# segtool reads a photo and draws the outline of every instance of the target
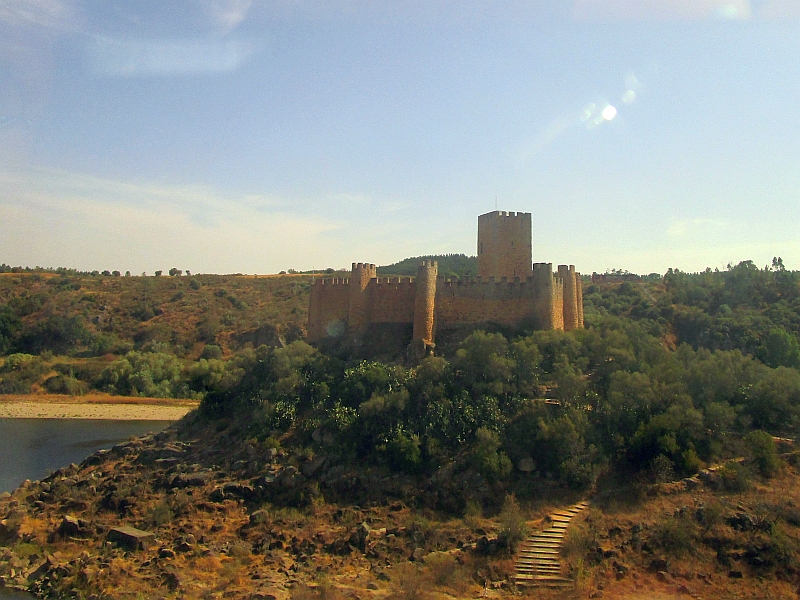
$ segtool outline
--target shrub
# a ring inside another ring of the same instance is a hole
[[[690,519],[682,514],[667,517],[658,522],[653,528],[650,538],[650,543],[653,548],[662,550],[669,554],[679,557],[695,553],[697,538],[694,525]]]
[[[59,394],[63,394],[75,396],[80,396],[84,394],[88,391],[88,386],[86,383],[67,375],[57,375],[47,379],[44,384],[45,389],[50,393]]]
[[[749,432],[745,439],[748,449],[757,468],[760,474],[765,477],[770,477],[777,473],[780,466],[780,460],[778,456],[773,438],[769,433],[761,430],[757,430]]]
[[[729,461],[723,468],[718,471],[722,488],[727,491],[734,492],[742,492],[750,489],[750,475],[746,467],[734,461]]]
[[[512,553],[516,551],[517,544],[524,540],[528,532],[527,524],[522,511],[514,495],[510,494],[505,497],[499,517],[500,524],[499,539],[503,541]]]
[[[464,513],[464,522],[467,527],[474,529],[479,525],[480,520],[483,516],[483,511],[481,503],[475,500],[469,500],[466,505]]]

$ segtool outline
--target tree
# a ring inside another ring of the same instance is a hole
[[[156,277],[160,277],[162,275],[163,271],[162,270],[158,270],[154,273]]]
[[[181,276],[182,272],[182,270],[175,268],[171,268],[169,271],[169,275],[172,276]]]

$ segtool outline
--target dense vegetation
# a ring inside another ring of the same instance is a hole
[[[438,262],[438,274],[447,277],[472,277],[477,276],[478,270],[477,256],[467,256],[463,254],[449,254],[445,255],[430,255],[408,258],[390,265],[378,267],[378,275],[416,276],[418,267],[422,260],[434,260]]]
[[[688,274],[670,269],[660,284],[626,282],[619,285],[587,286],[585,296],[587,329],[569,333],[554,331],[524,332],[508,337],[499,332],[474,331],[451,355],[430,357],[414,367],[365,361],[355,363],[322,353],[300,340],[280,349],[260,348],[240,356],[236,372],[205,398],[203,407],[212,416],[256,409],[253,433],[262,439],[291,427],[302,437],[323,431],[336,439],[342,450],[411,472],[432,471],[456,455],[469,460],[489,480],[514,482],[531,481],[528,473],[578,488],[590,485],[599,473],[634,474],[660,481],[695,473],[706,463],[719,462],[743,452],[761,456],[772,451],[757,430],[793,437],[800,418],[800,378],[797,335],[800,312],[800,273],[786,271],[778,259],[771,268],[759,269],[747,261],[723,271]]]
[[[663,278],[585,286],[586,329],[574,332],[489,330],[475,332],[441,356],[432,356],[415,365],[358,360],[344,353],[325,354],[301,340],[309,289],[307,278],[181,277],[131,277],[23,274],[0,277],[0,351],[7,356],[0,366],[0,392],[25,392],[39,384],[50,392],[83,393],[92,388],[118,394],[199,397],[208,416],[229,416],[245,411],[253,420],[252,435],[265,443],[279,431],[293,430],[300,440],[327,433],[341,450],[412,473],[431,471],[455,457],[468,461],[488,480],[517,484],[537,476],[578,488],[590,485],[601,472],[636,474],[658,480],[695,473],[701,466],[747,452],[765,453],[753,430],[794,437],[800,418],[800,273],[787,271],[779,258],[762,270],[749,261],[718,271],[690,274],[671,269]]]

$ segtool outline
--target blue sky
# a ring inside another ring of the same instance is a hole
[[[0,263],[144,272],[176,267],[198,272],[264,273],[350,265],[352,261],[385,264],[420,254],[475,252],[477,215],[495,209],[533,212],[534,261],[573,264],[584,273],[618,267],[641,273],[717,268],[749,258],[763,266],[779,254],[790,268],[800,269],[800,6],[799,0],[614,0],[514,1],[210,0],[113,3],[97,0],[10,0],[0,8]]]

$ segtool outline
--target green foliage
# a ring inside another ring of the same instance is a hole
[[[44,384],[45,389],[50,393],[77,396],[85,394],[90,387],[84,382],[66,375],[57,375],[47,379]]]
[[[780,467],[780,460],[778,456],[774,441],[771,435],[764,431],[760,430],[755,430],[748,433],[745,439],[747,447],[760,474],[765,477],[771,477],[776,474]]]
[[[512,464],[510,459],[504,452],[500,450],[500,438],[497,432],[484,428],[479,428],[476,433],[476,439],[473,451],[473,462],[476,467],[483,476],[492,481],[505,479],[512,472]]]
[[[477,276],[477,257],[460,254],[451,254],[447,255],[430,255],[408,258],[390,265],[377,267],[378,275],[416,276],[419,264],[424,260],[434,260],[438,262],[438,275],[448,277],[472,277]]]
[[[653,528],[649,540],[651,546],[673,556],[680,557],[695,553],[698,541],[696,526],[689,516],[683,513],[662,518]]]
[[[181,370],[180,362],[174,355],[162,353],[146,353],[131,351],[123,358],[114,362],[104,369],[100,376],[99,386],[103,390],[113,394],[154,397],[183,397],[187,395],[182,387]]]
[[[735,461],[730,461],[722,468],[718,472],[723,489],[727,491],[737,493],[746,491],[751,488],[750,475],[745,466]]]
[[[498,519],[500,524],[499,533],[499,537],[506,545],[512,553],[516,552],[517,545],[526,538],[528,531],[527,524],[523,513],[514,495],[510,494],[505,497]]]

